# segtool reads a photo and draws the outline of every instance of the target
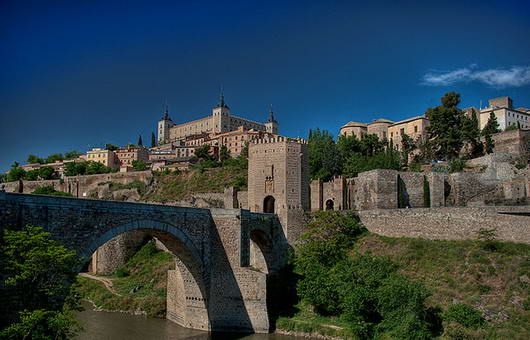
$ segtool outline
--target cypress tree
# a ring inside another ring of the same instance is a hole
[[[156,145],[156,140],[154,132],[151,132],[151,147],[155,147]]]
[[[138,141],[138,146],[143,146],[142,138],[140,134]]]

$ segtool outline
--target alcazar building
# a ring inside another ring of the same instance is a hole
[[[264,123],[262,123],[231,115],[230,109],[225,102],[223,93],[221,93],[218,104],[212,109],[212,114],[203,118],[180,124],[176,124],[170,119],[167,106],[163,117],[158,121],[158,136],[157,140],[159,145],[181,140],[189,139],[189,137],[210,134],[223,134],[228,132],[235,131],[242,127],[245,130],[260,132],[277,135],[279,123],[274,119],[272,110],[270,111],[268,121]]]

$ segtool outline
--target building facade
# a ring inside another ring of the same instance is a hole
[[[98,162],[113,169],[119,168],[120,164],[118,158],[117,160],[116,155],[113,151],[100,148],[94,148],[87,152],[86,159],[88,161],[93,161]]]
[[[499,124],[499,129],[504,130],[510,127],[517,127],[525,129],[530,128],[530,109],[526,108],[514,108],[512,99],[509,97],[497,97],[499,98],[490,99],[488,107],[480,110],[480,128],[483,129],[486,125],[492,112],[495,116]]]
[[[142,147],[143,146],[138,147],[134,146],[135,147],[129,147],[121,148],[114,151],[115,155],[116,155],[117,161],[120,167],[132,167],[133,161],[138,160],[149,161],[149,154],[146,148]]]
[[[389,140],[392,140],[394,147],[399,150],[401,149],[402,136],[406,134],[412,138],[416,143],[420,143],[427,140],[427,126],[429,126],[429,120],[424,116],[419,116],[400,121],[394,123],[388,127],[388,132]]]
[[[211,135],[220,134],[236,130],[240,127],[250,130],[268,132],[273,134],[277,134],[279,125],[275,119],[271,109],[269,116],[267,123],[261,123],[244,118],[232,115],[230,109],[226,103],[222,92],[218,103],[213,109],[211,115],[203,118],[180,124],[174,124],[169,115],[167,108],[162,119],[158,123],[158,143],[163,144],[186,139],[193,136],[206,134]]]

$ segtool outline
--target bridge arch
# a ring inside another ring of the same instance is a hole
[[[209,312],[209,285],[207,275],[205,271],[207,264],[204,257],[188,235],[178,227],[164,222],[147,219],[125,223],[112,228],[92,241],[83,256],[87,258],[103,245],[118,235],[134,231],[141,231],[159,240],[175,258],[175,269],[167,272],[167,296],[166,300],[167,318],[185,327],[204,330],[211,330]]]

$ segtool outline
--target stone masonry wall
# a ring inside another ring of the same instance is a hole
[[[148,184],[152,178],[151,171],[138,171],[140,172],[117,173],[78,176],[66,177],[62,180],[50,180],[28,181],[22,181],[22,185],[23,189],[21,193],[31,193],[36,189],[45,186],[51,185],[56,190],[71,193],[74,197],[85,198],[96,198],[102,183],[109,182],[113,182],[123,184],[129,184],[135,181],[141,181]],[[9,182],[4,184],[6,192],[19,192],[19,182]]]
[[[495,145],[494,150],[496,152],[507,153],[511,153],[521,155],[530,153],[530,130],[514,130],[510,131],[506,131],[493,135]]]
[[[374,210],[360,211],[359,216],[362,222],[367,228],[371,232],[390,237],[412,237],[432,239],[451,240],[476,239],[479,228],[495,229],[499,240],[526,243],[530,244],[530,206],[523,207],[498,207],[476,208],[453,207],[408,209]],[[510,212],[519,214],[515,215],[505,214]]]
[[[139,231],[133,231],[119,235],[112,239],[96,250],[92,256],[90,271],[98,274],[109,275],[115,272],[120,267],[125,264],[128,259],[136,252],[143,243],[145,239],[148,235],[146,233]]]

